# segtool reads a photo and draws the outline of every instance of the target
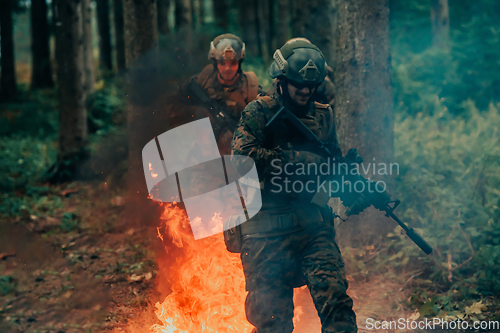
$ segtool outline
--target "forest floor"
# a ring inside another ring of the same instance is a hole
[[[51,186],[50,193],[60,195],[64,208],[54,215],[40,214],[45,216],[30,215],[14,218],[3,218],[0,222],[0,264],[2,295],[0,299],[0,332],[99,332],[111,330],[121,331],[130,319],[144,316],[144,311],[154,316],[150,306],[160,300],[159,294],[155,291],[154,280],[156,276],[154,246],[162,245],[156,239],[156,226],[128,226],[123,222],[124,214],[123,197],[118,193],[105,190],[103,184],[71,183],[61,186]]]
[[[156,302],[161,302],[166,295],[161,295],[155,286],[155,279],[158,273],[155,261],[159,253],[165,254],[162,243],[157,237],[159,221],[152,220],[145,225],[132,224],[128,222],[123,190],[112,190],[103,182],[75,182],[51,187],[46,195],[52,201],[60,197],[62,205],[54,211],[42,211],[38,203],[37,215],[32,214],[14,218],[4,218],[0,219],[0,305],[0,333],[39,332],[54,333],[105,332],[150,332],[151,325],[160,323],[154,312]],[[410,283],[392,280],[381,274],[371,274],[369,279],[355,279],[350,276],[348,267],[349,294],[353,300],[360,333],[374,331],[367,328],[367,319],[383,320],[418,319],[418,309],[409,307],[408,300],[413,288]],[[294,333],[321,333],[320,323],[307,288],[303,287],[295,292],[296,315]],[[411,332],[416,330],[391,330],[377,329],[376,332]]]
[[[151,325],[159,322],[154,313],[154,304],[163,298],[155,287],[156,268],[155,259],[157,251],[164,251],[157,235],[158,221],[153,221],[148,225],[132,225],[126,222],[125,213],[124,194],[109,189],[105,183],[74,182],[51,187],[48,194],[50,201],[56,196],[61,199],[62,206],[54,212],[40,210],[38,215],[29,215],[13,218],[2,218],[0,222],[0,268],[3,294],[0,300],[0,332],[49,332],[59,333],[112,331],[117,332],[148,332]],[[375,317],[381,312],[381,306],[391,308],[400,315],[411,315],[410,310],[401,305],[407,293],[401,292],[401,287],[379,276],[364,282],[350,281],[349,293],[353,299],[359,325],[364,325],[366,318]],[[320,324],[307,289],[297,289],[295,297],[299,315],[294,333],[320,332]]]
[[[110,190],[105,182],[74,182],[51,187],[47,194],[50,200],[59,197],[63,205],[53,213],[38,209],[39,214],[0,219],[0,271],[2,296],[0,300],[0,332],[11,333],[30,332],[64,333],[91,332],[149,332],[151,325],[159,323],[154,312],[156,302],[161,302],[166,295],[161,295],[155,286],[155,279],[158,272],[154,261],[160,251],[164,251],[161,241],[157,237],[158,220],[144,225],[132,225],[126,221],[124,194],[117,190]],[[358,281],[347,275],[350,286],[348,292],[353,300],[360,333],[374,331],[367,328],[367,318],[391,321],[400,318],[418,318],[418,312],[408,306],[407,300],[412,291],[410,286],[388,279],[380,274],[374,274],[367,280]],[[295,300],[296,304],[295,333],[321,332],[320,324],[307,288],[296,289]],[[380,329],[376,332],[393,332],[397,331]]]

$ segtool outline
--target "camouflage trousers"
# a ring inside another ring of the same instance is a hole
[[[333,228],[324,227],[318,230],[307,229],[303,231],[281,236],[261,238],[245,238],[243,242],[241,256],[246,282],[246,288],[248,292],[245,304],[247,320],[256,327],[256,333],[292,333],[294,309],[293,298],[293,287],[299,287],[305,281],[311,294],[322,325],[322,333],[348,333],[357,332],[355,312],[352,310],[353,302],[346,292],[348,285],[345,275],[345,270],[339,249],[334,240],[335,233]]]

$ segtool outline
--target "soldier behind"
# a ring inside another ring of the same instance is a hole
[[[293,329],[293,288],[307,284],[320,318],[323,333],[357,332],[356,319],[352,299],[345,293],[348,287],[344,266],[339,249],[335,242],[333,215],[329,206],[321,207],[311,202],[314,193],[285,190],[283,180],[273,181],[274,175],[288,163],[319,164],[325,161],[323,157],[309,151],[297,141],[296,133],[279,133],[265,131],[265,124],[281,106],[286,106],[323,141],[337,142],[332,109],[326,104],[321,104],[312,101],[313,94],[325,78],[327,65],[320,50],[312,44],[302,40],[298,40],[286,44],[274,53],[274,60],[269,71],[272,78],[277,78],[277,92],[271,96],[261,97],[249,104],[243,112],[232,142],[233,154],[249,156],[255,161],[262,185],[262,209],[256,216],[241,225],[242,240],[241,257],[248,294],[245,304],[247,320],[256,327],[253,333],[291,333]],[[351,208],[351,213],[358,213],[370,205],[368,200],[361,196]],[[286,177],[290,180],[302,180],[303,185],[308,179],[316,179],[316,175],[304,176],[298,173]],[[293,174],[293,168],[288,168],[289,174]],[[280,191],[277,182],[282,186]]]
[[[181,89],[181,95],[185,98],[189,98],[189,102],[202,107],[202,111],[198,111],[190,120],[206,117],[210,117],[221,155],[230,153],[230,145],[235,127],[240,118],[241,113],[248,103],[255,99],[259,89],[257,77],[253,72],[242,72],[241,64],[245,58],[245,45],[240,38],[232,34],[224,34],[215,38],[211,43],[208,58],[213,61],[203,69],[200,73],[195,75],[185,82]]]

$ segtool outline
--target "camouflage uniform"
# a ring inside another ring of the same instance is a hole
[[[198,74],[193,76],[182,85],[182,95],[191,99],[195,100],[196,96],[190,91],[189,86],[194,82],[200,86],[214,103],[221,105],[234,123],[237,123],[243,110],[249,102],[255,99],[259,91],[258,83],[256,75],[252,72],[246,72],[242,71],[240,74],[240,79],[230,86],[225,86],[221,84],[217,78],[217,71],[213,64],[209,64]],[[227,123],[216,139],[222,155],[230,155],[230,143],[232,139],[234,129]],[[205,105],[204,107],[198,110],[193,118],[198,119],[208,117],[213,121],[213,115]]]
[[[174,110],[170,117],[170,124],[177,125],[203,118],[209,117],[212,123],[221,155],[231,154],[230,144],[236,124],[240,118],[241,113],[248,103],[256,98],[259,92],[258,80],[254,72],[241,71],[241,63],[246,59],[245,45],[239,37],[231,34],[218,35],[211,43],[207,58],[213,62],[208,65],[199,73],[193,76],[182,84],[176,103],[180,104],[184,107],[176,108],[182,111]],[[233,61],[238,63],[238,69],[231,83],[223,84],[217,66],[218,62]],[[221,109],[223,114],[221,118]]]
[[[276,111],[284,104],[293,112],[321,139],[336,142],[337,139],[333,122],[333,113],[328,105],[311,103],[305,108],[298,108],[287,104],[280,95],[275,94],[269,97],[263,97],[252,102],[245,108],[234,134],[232,145],[233,155],[248,155],[255,161],[260,178],[263,182],[262,199],[263,206],[260,212],[249,221],[242,224],[241,229],[243,236],[241,255],[248,293],[245,305],[247,318],[256,328],[256,333],[291,333],[293,329],[293,288],[307,284],[322,324],[322,333],[339,332],[357,332],[355,314],[352,309],[352,299],[345,293],[348,287],[344,266],[339,249],[335,242],[335,233],[331,211],[328,207],[320,207],[311,202],[312,193],[274,193],[270,191],[271,172],[275,171],[271,165],[271,161],[276,160],[282,166],[287,163],[320,163],[324,161],[322,157],[297,146],[292,146],[293,135],[285,133],[267,133],[264,125]],[[254,232],[267,227],[271,226],[264,232]]]

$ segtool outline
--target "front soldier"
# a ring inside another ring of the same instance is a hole
[[[333,69],[328,65],[326,69],[327,74],[324,80],[316,89],[312,97],[313,100],[320,103],[329,104],[333,109],[334,105],[334,86],[330,78],[333,77]],[[276,92],[278,80],[276,77],[272,82],[267,92],[268,95],[271,95]],[[286,44],[291,43],[297,41],[304,41],[310,43],[308,39],[301,37],[297,37],[291,39],[286,42]]]
[[[198,114],[192,118],[210,117],[221,155],[230,154],[230,145],[235,127],[240,118],[241,113],[248,103],[255,99],[259,89],[257,77],[253,72],[242,72],[241,64],[245,58],[245,45],[240,38],[232,34],[224,34],[215,38],[211,43],[208,58],[213,61],[203,69],[199,74],[195,75],[182,85],[181,94],[189,97],[191,102],[202,105],[204,110],[202,114]]]
[[[314,194],[306,190],[308,181],[315,180],[317,175],[309,175],[299,166],[319,165],[326,160],[298,142],[297,133],[266,131],[265,124],[283,106],[289,109],[323,141],[337,142],[332,109],[327,105],[313,102],[311,98],[326,76],[327,65],[321,51],[314,45],[301,39],[286,44],[275,52],[269,72],[272,78],[278,78],[277,91],[274,95],[259,98],[248,105],[243,112],[233,137],[232,154],[250,156],[255,162],[262,185],[262,209],[254,217],[240,226],[242,235],[241,256],[248,294],[245,304],[247,320],[255,326],[254,333],[291,333],[293,329],[293,288],[307,284],[320,318],[323,333],[357,332],[356,319],[352,299],[345,293],[348,287],[342,257],[334,239],[333,214],[328,206],[321,207],[312,202]],[[351,213],[357,213],[369,206],[368,200],[362,198],[357,200],[357,206],[351,207]],[[289,186],[299,181],[303,186]],[[234,159],[236,168],[238,162]]]

